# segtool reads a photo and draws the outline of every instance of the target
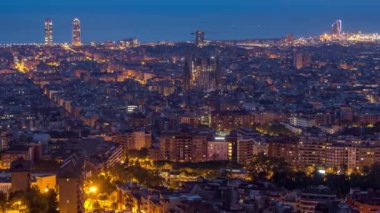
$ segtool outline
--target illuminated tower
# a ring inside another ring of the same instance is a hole
[[[80,46],[81,44],[81,35],[80,20],[77,18],[76,17],[73,21],[72,41],[72,45],[75,46]]]
[[[203,35],[205,35],[203,31],[197,30],[195,33],[195,43],[197,47],[203,47],[205,43],[204,38],[205,36]]]
[[[45,30],[45,36],[44,41],[45,39],[45,45],[52,45],[53,43],[53,23],[51,19],[46,19],[45,22],[45,28],[44,26]]]
[[[342,29],[342,20],[336,20],[332,25],[332,31],[331,33],[335,35],[339,35],[342,34],[343,30]]]

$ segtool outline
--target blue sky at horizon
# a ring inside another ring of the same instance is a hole
[[[43,22],[46,17],[52,18],[54,25],[54,40],[58,42],[71,42],[71,22],[74,17],[81,18],[83,39],[86,43],[92,41],[117,40],[132,37],[136,37],[144,41],[175,40],[192,40],[191,32],[202,28],[206,33],[206,38],[217,39],[271,38],[284,36],[289,33],[299,36],[305,36],[319,34],[328,31],[333,20],[342,18],[345,31],[380,32],[380,15],[378,11],[380,7],[380,1],[373,0],[239,0],[140,0],[36,0],[0,0],[0,43],[18,43],[43,42]]]

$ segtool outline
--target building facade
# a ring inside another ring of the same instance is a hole
[[[44,25],[45,35],[44,39],[45,45],[52,45],[53,43],[53,23],[51,19],[46,19]]]
[[[81,39],[81,29],[80,20],[77,18],[76,17],[73,21],[72,30],[72,45],[75,46],[80,46],[82,44]]]

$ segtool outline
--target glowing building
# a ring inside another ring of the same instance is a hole
[[[187,59],[185,63],[184,72],[184,81],[185,89],[198,89],[210,91],[215,89],[219,86],[220,82],[220,72],[219,59],[214,57],[208,58],[203,57],[199,58],[195,58]]]
[[[72,45],[75,46],[80,46],[81,44],[81,33],[80,20],[77,18],[76,17],[73,21],[72,38]]]
[[[45,35],[44,42],[45,40],[45,45],[52,45],[53,43],[53,23],[51,19],[46,19],[45,22],[45,28],[44,26],[45,30]]]
[[[199,30],[198,29],[195,33],[195,43],[197,47],[203,47],[205,43],[204,38],[204,32]]]
[[[339,35],[342,34],[343,30],[342,29],[342,20],[336,20],[332,25],[332,31],[331,33],[335,35]]]

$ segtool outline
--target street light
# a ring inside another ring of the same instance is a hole
[[[97,188],[96,186],[91,186],[89,189],[89,193],[96,193],[98,189]]]

